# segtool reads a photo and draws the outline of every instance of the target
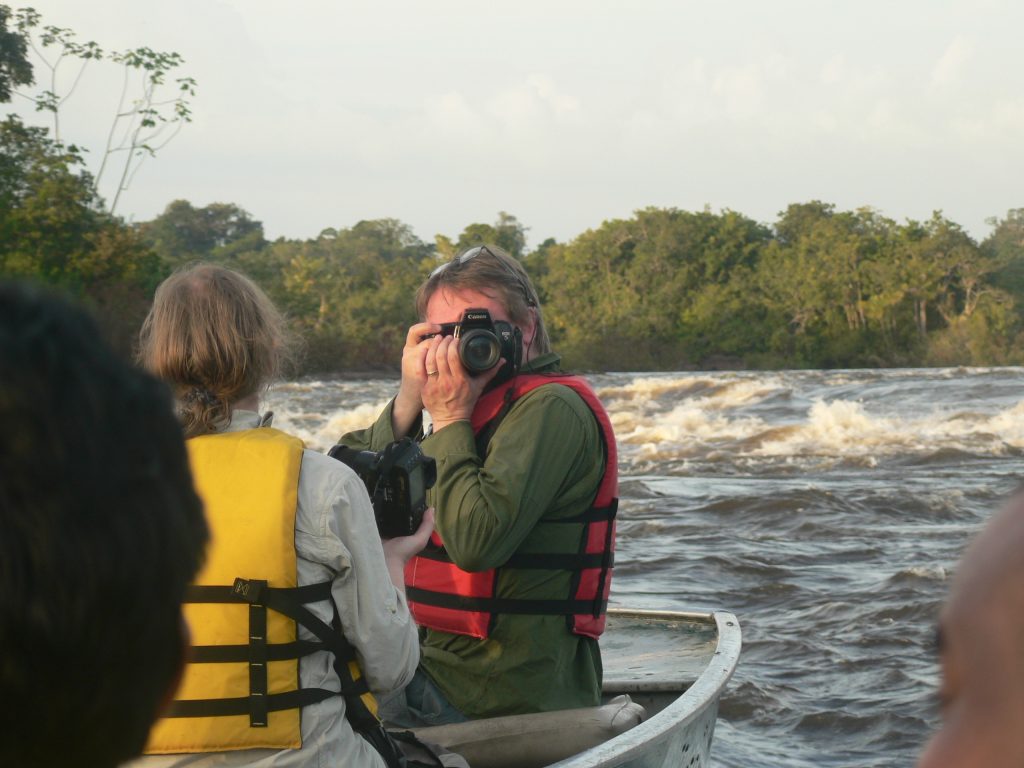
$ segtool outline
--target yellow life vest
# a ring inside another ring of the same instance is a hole
[[[330,582],[298,587],[294,531],[302,442],[277,430],[263,428],[191,438],[186,442],[196,490],[204,502],[211,540],[205,564],[186,597],[185,614],[191,633],[191,647],[181,686],[167,715],[154,724],[145,752],[149,754],[186,753],[262,748],[301,748],[300,707],[340,694],[332,691],[298,688],[298,657],[316,650],[332,650],[348,706],[349,716],[375,722],[376,708],[351,649],[337,626],[330,627],[307,610],[303,604],[330,599]],[[297,641],[296,619],[313,632],[321,642]]]

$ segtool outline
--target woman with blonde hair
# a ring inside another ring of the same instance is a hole
[[[402,575],[405,562],[423,547],[433,527],[432,509],[415,535],[380,541],[368,495],[359,477],[343,463],[304,448],[300,440],[270,427],[270,417],[258,414],[259,400],[290,353],[283,319],[266,295],[248,277],[224,267],[200,264],[176,273],[159,286],[141,334],[140,361],[171,386],[178,402],[198,492],[203,499],[212,534],[207,561],[189,594],[186,612],[192,635],[190,662],[174,702],[152,731],[141,766],[291,766],[321,764],[379,767],[392,762],[370,692],[386,693],[407,684],[419,659],[416,630],[405,599]]]

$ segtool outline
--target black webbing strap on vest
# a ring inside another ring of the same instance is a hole
[[[595,553],[515,553],[499,567],[504,568],[547,570],[562,570],[577,571],[593,568],[611,569],[614,564],[614,552],[610,550],[609,531],[604,552]],[[538,525],[574,524],[614,520],[616,516],[618,499],[614,499],[609,506],[602,508],[592,508],[578,515],[550,520],[545,519],[538,521]],[[429,545],[419,553],[417,557],[446,563],[453,563],[446,548]]]
[[[231,587],[194,585],[187,588],[184,602],[199,603],[247,603],[249,607],[249,643],[245,645],[192,646],[188,660],[192,663],[246,662],[249,666],[250,692],[248,697],[173,701],[164,717],[192,717],[250,715],[250,727],[266,727],[268,712],[304,707],[340,694],[326,689],[309,688],[273,694],[268,693],[266,664],[270,661],[296,659],[318,650],[328,650],[338,658],[353,659],[354,651],[343,635],[315,616],[303,603],[330,600],[330,582],[292,588],[269,588],[266,581],[239,579]],[[293,619],[316,636],[319,642],[301,641],[282,644],[268,644],[266,638],[266,612],[268,608]],[[342,695],[354,694],[355,698],[369,690],[364,680],[354,681],[350,674],[341,678]]]
[[[249,714],[251,727],[266,727],[267,712],[305,707],[338,695],[344,696],[346,704],[346,716],[352,727],[376,749],[389,768],[414,768],[422,763],[408,760],[377,717],[366,705],[361,696],[369,692],[365,677],[354,679],[349,663],[356,660],[355,651],[343,634],[337,608],[331,597],[331,582],[288,588],[268,587],[266,581],[236,578],[232,586],[191,586],[187,588],[184,603],[248,603],[250,607],[250,641],[248,645],[192,646],[188,660],[193,663],[226,662],[250,662],[250,697],[173,701],[164,717],[199,717]],[[266,690],[266,662],[296,658],[325,649],[333,654],[333,665],[339,679],[341,690],[337,692],[318,688],[305,688],[269,695]],[[291,619],[314,635],[318,640],[273,644],[266,643],[266,612],[268,608]],[[328,601],[334,610],[333,626],[326,623],[305,607],[305,603]],[[261,665],[263,671],[254,673]]]
[[[381,724],[379,719],[366,705],[362,698],[361,694],[367,691],[365,680],[357,681],[353,678],[349,663],[355,659],[354,649],[347,643],[349,650],[347,655],[335,654],[333,664],[335,670],[342,683],[342,693],[346,702],[346,716],[354,730],[365,735],[376,730]],[[337,634],[342,634],[340,617],[337,607],[332,601],[333,616],[332,627]]]
[[[547,615],[590,614],[597,605],[603,613],[607,608],[607,600],[551,599],[550,600],[488,597],[467,597],[406,586],[407,597],[413,601],[443,608],[460,609],[469,611],[524,615]]]
[[[250,727],[268,727],[268,711],[267,639],[267,609],[261,602],[251,601],[249,605],[249,646],[250,656],[248,661],[249,671],[249,707]],[[252,588],[257,596],[267,588],[267,581],[256,580],[248,583],[243,588],[246,594]],[[237,591],[240,585],[236,582],[235,587]]]
[[[614,542],[614,527],[613,522],[617,512],[618,499],[615,498],[610,506],[611,516],[605,530],[604,552],[609,555],[608,562],[603,565],[601,569],[592,615],[597,620],[608,608],[605,600],[603,607],[600,603],[608,583],[609,574],[613,564],[612,549]]]
[[[225,645],[223,646],[192,646],[188,656],[188,661],[192,663],[220,663],[245,662],[249,660],[249,645]],[[267,662],[282,661],[301,658],[319,650],[325,650],[325,646],[321,643],[313,641],[296,641],[294,642],[265,645],[266,658]]]
[[[250,714],[250,719],[252,723],[250,697],[231,698],[200,700],[177,700],[172,703],[168,712],[163,713],[162,717],[212,717]],[[337,692],[321,689],[299,689],[283,693],[270,694],[265,697],[267,712],[291,709],[307,706],[337,695]]]
[[[188,660],[192,663],[217,663],[246,662],[250,660],[250,644],[235,645],[190,646]],[[326,646],[322,642],[297,640],[289,643],[263,644],[267,662],[298,659],[317,651],[325,650]],[[196,603],[245,602],[232,599],[224,600],[225,590],[235,588],[198,586],[194,585],[188,588],[185,602]],[[289,589],[291,596],[300,603],[307,603],[330,599],[330,582],[322,583]]]

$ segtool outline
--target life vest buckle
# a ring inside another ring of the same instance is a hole
[[[253,604],[260,604],[263,591],[267,586],[267,580],[249,580],[241,578],[236,578],[233,584],[232,591],[246,602]]]

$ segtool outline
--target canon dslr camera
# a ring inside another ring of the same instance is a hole
[[[340,444],[333,446],[327,454],[353,468],[363,481],[371,499],[379,533],[383,539],[410,535],[418,529],[427,506],[426,491],[436,482],[436,463],[434,459],[423,454],[416,442],[408,437],[390,444],[381,452],[359,451]]]
[[[471,376],[477,376],[489,370],[503,358],[507,362],[497,378],[503,380],[510,378],[519,370],[522,354],[522,337],[521,330],[504,321],[493,321],[487,308],[467,308],[459,322],[441,324],[440,336],[454,335],[458,342],[458,350],[461,363]]]

